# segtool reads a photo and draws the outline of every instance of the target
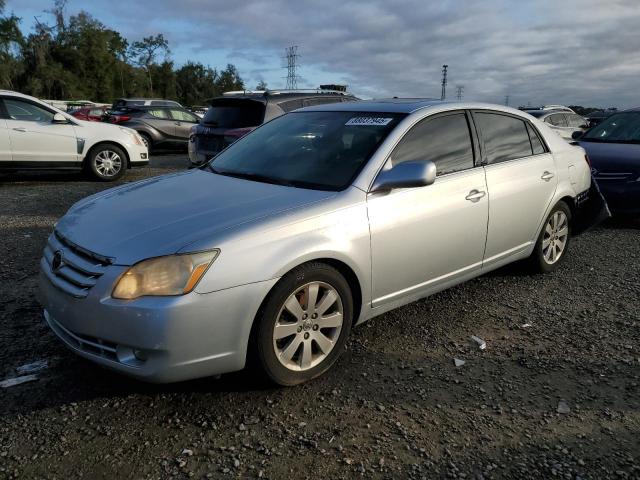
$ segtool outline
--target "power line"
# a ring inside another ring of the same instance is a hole
[[[461,101],[463,96],[464,91],[464,87],[463,85],[460,85],[456,86],[456,92],[457,100],[460,101]]]
[[[299,46],[290,46],[285,49],[286,66],[287,70],[286,85],[286,89],[297,89],[297,82],[299,77],[297,74],[297,60],[299,56],[297,52]]]
[[[442,83],[441,100],[445,100],[446,96],[447,75],[447,73],[448,65],[444,64],[442,68]]]

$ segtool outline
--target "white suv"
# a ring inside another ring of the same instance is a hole
[[[15,92],[0,90],[0,169],[15,170],[47,168],[82,168],[100,181],[113,181],[123,176],[127,168],[148,164],[148,150],[141,138],[134,130],[110,124],[84,121],[75,118],[35,98]]]

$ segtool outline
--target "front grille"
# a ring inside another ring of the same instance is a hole
[[[53,232],[49,237],[41,261],[42,270],[52,284],[59,289],[76,298],[85,298],[98,279],[104,272],[105,267],[110,263],[108,258],[100,256],[80,247],[65,239],[57,232]]]
[[[94,337],[79,334],[71,331],[64,327],[45,311],[45,318],[51,329],[68,344],[76,349],[114,361],[118,361],[116,350],[116,344]]]
[[[211,135],[197,135],[196,138],[196,150],[199,152],[213,153],[217,153],[221,151],[225,148],[225,144],[223,136]]]

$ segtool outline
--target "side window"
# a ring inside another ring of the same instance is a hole
[[[163,109],[150,109],[152,110],[148,110],[148,113],[153,116],[160,119],[169,119],[169,113],[167,110]]]
[[[28,121],[46,123],[52,122],[54,114],[46,109],[31,103],[15,99],[5,98],[4,101],[5,107],[7,111],[9,119],[24,121]]]
[[[197,117],[189,112],[181,110],[175,109],[170,110],[171,115],[174,120],[189,122],[193,123],[197,123],[198,121]]]
[[[392,165],[408,161],[429,160],[435,163],[438,176],[471,168],[474,166],[473,150],[468,122],[464,112],[424,119],[412,128],[402,139],[391,155]]]
[[[527,123],[527,129],[530,139],[533,152],[534,155],[546,153],[546,149],[539,136],[539,133],[531,125]]]
[[[565,119],[565,115],[560,113],[561,114],[555,114],[551,115],[545,119],[546,122],[554,126],[561,127],[566,127],[567,125]]]
[[[533,151],[526,125],[523,120],[513,117],[500,114],[488,113],[475,113],[474,118],[481,133],[485,148],[485,157],[488,164],[492,164],[528,156],[531,156]]]
[[[302,99],[294,99],[296,100],[291,100],[280,103],[279,105],[283,110],[285,112],[289,112],[299,108],[303,108],[303,103]]]

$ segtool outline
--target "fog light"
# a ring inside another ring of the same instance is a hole
[[[137,349],[133,349],[133,351],[134,357],[138,360],[142,361],[146,361],[148,358],[147,353],[142,350]]]

